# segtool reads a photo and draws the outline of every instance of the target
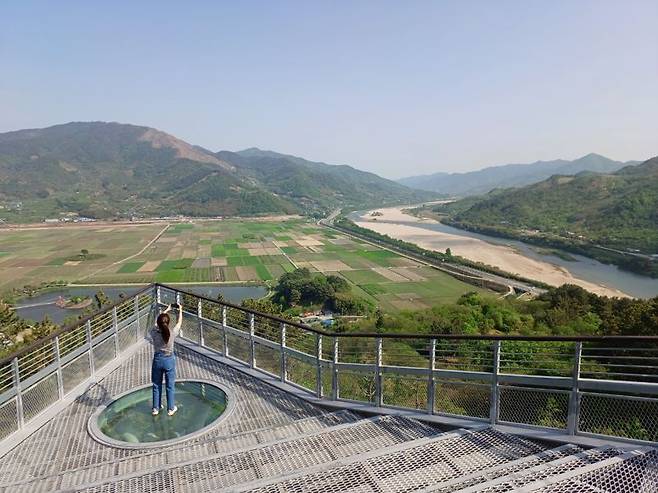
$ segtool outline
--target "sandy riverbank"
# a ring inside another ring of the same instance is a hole
[[[566,283],[578,285],[596,294],[608,296],[627,297],[628,295],[616,289],[586,281],[575,277],[566,269],[560,266],[526,257],[511,247],[492,244],[479,239],[466,237],[415,227],[412,223],[436,223],[430,219],[422,219],[402,213],[402,207],[389,208],[377,209],[382,215],[375,218],[367,214],[360,217],[356,224],[391,237],[416,244],[425,249],[444,252],[448,247],[456,255],[497,267],[501,269],[524,277],[541,281],[554,286],[559,286]],[[403,222],[412,224],[392,224],[392,222]]]

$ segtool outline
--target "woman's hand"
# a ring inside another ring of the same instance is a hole
[[[169,313],[167,312],[171,311],[172,307],[171,304],[161,313]]]
[[[179,302],[178,307],[178,313],[177,320],[176,324],[174,328],[174,332],[177,334],[179,332],[182,325],[183,311],[182,303],[181,305]]]

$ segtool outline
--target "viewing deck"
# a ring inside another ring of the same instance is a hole
[[[276,492],[428,492],[433,491],[658,492],[658,370],[658,338],[494,337],[436,335],[334,334],[156,284],[120,303],[0,361],[0,491],[169,492],[239,491]],[[150,383],[152,350],[143,337],[158,309],[174,301],[181,301],[186,311],[177,349],[177,378],[206,381],[226,390],[230,403],[222,419],[199,435],[175,443],[127,448],[104,445],[88,432],[90,417],[114,397]]]

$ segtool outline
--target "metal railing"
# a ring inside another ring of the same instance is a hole
[[[52,405],[68,396],[75,389],[86,384],[101,369],[143,338],[143,330],[148,324],[148,317],[153,307],[153,287],[149,286],[130,298],[122,300],[70,326],[64,327],[7,357],[0,359],[0,441],[24,427]]]
[[[86,379],[100,365],[106,364],[132,341],[138,342],[150,302],[153,310],[176,301],[185,306],[181,338],[294,386],[315,397],[466,419],[487,423],[556,429],[568,434],[623,438],[633,441],[658,442],[658,337],[548,337],[421,334],[335,333],[315,328],[157,283],[127,302],[133,301],[131,317],[123,318],[118,305],[34,345],[8,359],[0,360],[0,439],[24,425],[37,412],[68,393],[75,383],[71,375]],[[76,363],[84,372],[69,370]],[[47,399],[36,400],[35,396],[49,395]]]

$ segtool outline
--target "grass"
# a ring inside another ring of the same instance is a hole
[[[212,245],[211,250],[211,256],[216,258],[221,257],[225,257],[226,255],[226,250],[224,246],[220,244],[220,245],[214,244],[216,245]]]
[[[165,260],[161,262],[156,269],[156,272],[160,272],[174,270],[183,270],[191,267],[194,259],[181,259],[177,260]]]
[[[389,261],[392,258],[396,258],[400,256],[392,252],[385,250],[372,250],[370,251],[362,250],[357,252],[357,254],[365,259],[378,264],[385,267],[391,265]]]
[[[123,264],[119,270],[116,272],[121,273],[133,273],[138,271],[145,263],[146,262],[143,261],[139,262],[130,262]]]
[[[182,282],[185,276],[185,270],[170,270],[168,271],[158,272],[155,277],[156,282],[164,283],[173,282]]]
[[[226,247],[225,250],[225,254],[224,256],[228,257],[249,256],[249,254],[248,250],[240,248],[234,247],[236,248],[230,248]]]
[[[210,268],[191,268],[184,271],[184,276],[183,278],[184,282],[208,282],[212,280],[212,273]]]
[[[256,271],[260,279],[264,281],[268,281],[273,279],[272,275],[270,273],[265,265],[259,264],[260,265],[256,265]]]
[[[385,288],[382,285],[378,284],[363,284],[359,286],[367,293],[373,296],[380,294],[383,294],[387,292]]]
[[[333,244],[329,242],[325,242],[322,248],[324,252],[338,252],[343,250],[345,248],[342,246]]]
[[[240,266],[242,266],[242,257],[227,257],[227,265],[231,267]]]
[[[182,224],[177,224],[171,227],[167,230],[167,233],[170,233],[177,234],[181,232],[186,230],[190,230],[194,228],[194,224],[184,223],[180,223]]]
[[[235,257],[227,257],[227,262],[228,266],[232,267],[243,266],[255,266],[261,264],[260,259],[256,256],[239,256]]]
[[[261,264],[261,259],[257,256],[243,256],[241,258],[244,266],[253,266]]]
[[[352,282],[359,285],[366,284],[371,284],[388,282],[388,280],[383,276],[374,271],[370,270],[356,270],[354,271],[346,271],[342,272],[343,276]]]
[[[393,253],[354,241],[342,241],[337,244],[327,241],[329,237],[347,240],[342,234],[328,232],[310,222],[295,220],[283,222],[241,221],[187,223],[172,226],[163,237],[148,247],[144,252],[122,264],[112,265],[124,258],[134,256],[159,233],[162,225],[98,226],[66,229],[49,227],[41,230],[0,231],[0,290],[53,280],[76,281],[88,283],[208,282],[215,281],[240,282],[236,267],[247,267],[243,273],[253,270],[255,279],[265,282],[274,281],[285,272],[290,272],[295,269],[285,256],[272,250],[265,255],[251,255],[243,243],[264,243],[257,249],[272,248],[271,240],[290,241],[311,234],[323,240],[320,247],[290,246],[279,249],[296,262],[316,272],[312,262],[339,261],[352,269],[334,273],[344,277],[352,286],[353,293],[379,306],[386,311],[397,311],[417,305],[430,306],[436,303],[451,303],[464,293],[479,290],[433,269],[417,268],[413,271],[424,277],[425,281],[392,282],[372,269],[378,267],[399,265],[402,258]],[[65,264],[67,258],[78,255],[82,248],[106,256],[92,262],[83,262],[76,266]],[[214,266],[192,268],[194,260],[209,256],[216,260]],[[218,265],[217,259],[226,259],[226,265]],[[95,274],[103,266],[111,267]],[[140,271],[146,265],[150,271]]]

